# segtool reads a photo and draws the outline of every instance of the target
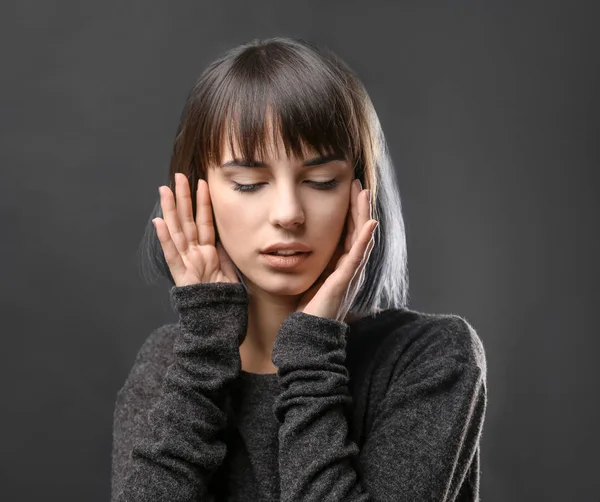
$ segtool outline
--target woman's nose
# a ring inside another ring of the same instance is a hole
[[[270,218],[272,223],[286,228],[300,225],[304,222],[305,216],[303,205],[297,193],[287,193],[289,192],[294,192],[290,190],[283,194],[282,194],[274,200]]]

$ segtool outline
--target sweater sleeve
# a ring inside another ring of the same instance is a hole
[[[477,452],[486,407],[485,356],[481,342],[469,324],[458,316],[443,317],[423,340],[428,340],[405,369],[395,371],[366,436],[361,450],[349,437],[348,417],[353,402],[348,388],[349,376],[344,364],[347,324],[338,321],[296,312],[287,317],[280,329],[273,351],[273,361],[277,368],[282,390],[272,407],[280,424],[279,439],[279,460],[281,501],[345,501],[447,502],[457,500],[471,463]]]
[[[247,329],[247,296],[241,284],[225,283],[203,283],[181,287],[173,287],[170,292],[172,305],[179,315],[179,332],[173,346],[173,362],[167,369],[162,386],[162,393],[147,415],[147,421],[138,417],[139,424],[147,423],[145,430],[135,429],[137,436],[126,464],[128,472],[118,472],[118,466],[113,466],[113,475],[121,480],[113,488],[113,502],[204,501],[213,500],[207,490],[209,479],[224,461],[226,453],[223,431],[227,426],[226,397],[230,384],[238,377],[241,367],[239,348]],[[120,437],[118,431],[114,431],[114,438]]]

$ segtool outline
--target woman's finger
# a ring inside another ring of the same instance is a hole
[[[368,220],[363,226],[360,238],[360,244],[356,248],[353,258],[353,263],[357,271],[361,271],[364,267],[370,255],[370,252],[374,245],[374,231],[378,223],[374,220]]]
[[[176,195],[176,207],[179,220],[183,233],[187,241],[187,245],[198,243],[197,228],[193,218],[193,214],[189,183],[187,177],[181,173],[175,173]]]
[[[215,245],[215,234],[210,194],[207,182],[203,179],[199,179],[196,193],[197,201],[196,224],[198,231],[198,241],[200,245]]]
[[[364,251],[362,260],[359,266],[355,275],[352,280],[353,285],[351,287],[359,288],[362,284],[364,282],[366,265],[370,257],[375,241],[374,234],[375,228],[371,232],[371,237],[368,243],[366,250]]]
[[[346,236],[344,242],[344,253],[348,253],[352,246],[354,239],[355,227],[352,212],[348,211],[346,222]]]
[[[152,220],[155,227],[158,239],[160,241],[164,256],[173,277],[182,276],[186,273],[186,267],[178,250],[170,235],[168,227],[164,220],[160,218],[156,218]]]
[[[240,282],[236,272],[233,262],[223,247],[220,241],[216,246],[219,259],[220,266],[222,271],[227,278],[232,282]]]
[[[359,229],[363,229],[365,224],[371,219],[371,215],[370,200],[369,201],[370,194],[370,190],[366,189],[360,193],[360,199],[362,199],[358,201],[358,219],[356,223]]]
[[[340,304],[340,310],[338,314],[343,319],[344,319],[356,297],[365,280],[366,275],[366,264],[368,261],[370,253],[374,246],[374,238],[371,237],[363,254],[363,258],[359,266],[355,270],[344,293],[344,295]],[[374,229],[373,231],[369,230],[370,234],[373,235]]]
[[[338,289],[337,294],[345,294],[350,286],[356,274],[360,272],[360,267],[366,251],[369,245],[373,229],[373,225],[377,222],[370,220],[367,224],[363,225],[358,237],[349,253],[345,255],[340,259],[340,263],[338,269],[340,279],[336,287]]]
[[[356,239],[357,235],[357,230],[359,210],[359,197],[362,189],[359,183],[361,182],[357,179],[353,181],[351,190],[350,213],[352,222],[350,226],[352,231],[350,232],[351,238],[350,247],[349,245],[348,250]]]
[[[187,250],[187,241],[179,222],[174,196],[169,187],[165,186],[161,186],[159,189],[163,219],[165,223],[170,237],[169,238],[174,244],[180,254],[184,254]]]

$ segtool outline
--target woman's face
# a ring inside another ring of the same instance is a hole
[[[268,158],[255,159],[253,164],[261,167],[248,167],[248,162],[232,152],[225,141],[222,166],[212,166],[207,171],[207,179],[219,238],[224,248],[243,275],[248,288],[252,291],[257,287],[267,293],[279,295],[298,295],[306,291],[318,278],[328,264],[342,237],[349,207],[351,185],[354,175],[351,163],[344,159],[322,158],[314,151],[306,151],[302,158],[288,158],[281,143],[270,145]],[[292,241],[304,243],[312,252],[296,267],[288,269],[273,268],[261,253],[269,245]],[[236,185],[258,185],[243,191],[235,190]],[[317,185],[335,180],[331,187]]]

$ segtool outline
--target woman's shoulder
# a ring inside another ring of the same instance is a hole
[[[419,321],[412,329],[416,344],[421,351],[428,351],[421,356],[427,356],[427,359],[436,358],[443,358],[450,359],[465,366],[477,367],[485,374],[487,369],[484,345],[478,333],[471,323],[462,315],[450,313],[427,313],[414,311],[418,317]]]
[[[132,367],[119,394],[128,391],[133,391],[137,393],[150,394],[160,390],[167,369],[174,361],[173,348],[178,331],[178,324],[165,324],[152,331],[143,342],[135,357]]]
[[[355,321],[351,324],[351,343],[358,354],[366,354],[370,349],[380,364],[394,366],[397,370],[424,363],[433,359],[445,358],[464,365],[476,367],[486,374],[486,361],[485,350],[481,339],[476,330],[466,318],[456,314],[423,312],[406,308],[395,308],[382,311]]]

